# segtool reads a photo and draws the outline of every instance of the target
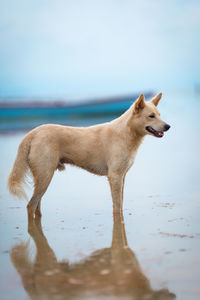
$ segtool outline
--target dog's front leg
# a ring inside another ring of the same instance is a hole
[[[114,213],[118,213],[122,212],[123,206],[123,197],[124,179],[125,175],[124,174],[110,173],[108,176],[108,178],[111,190],[113,205],[113,211]]]

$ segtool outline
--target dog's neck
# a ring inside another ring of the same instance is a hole
[[[134,126],[129,126],[131,125],[127,124],[127,136],[128,136],[127,140],[127,144],[130,150],[132,149],[133,151],[137,151],[139,147],[143,141],[143,140],[145,136],[143,133],[143,135],[138,132],[134,129]]]
[[[113,121],[116,125],[118,131],[122,136],[126,136],[126,142],[129,149],[129,150],[134,151],[132,150],[137,151],[137,150],[143,141],[145,134],[143,134],[136,130],[136,126],[134,126],[133,117],[134,119],[133,113],[133,109],[131,106],[127,111],[118,118]]]

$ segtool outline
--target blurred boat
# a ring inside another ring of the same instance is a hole
[[[86,116],[114,115],[122,113],[135,101],[139,94],[133,94],[135,95],[116,97],[104,98],[91,100],[79,101],[40,101],[0,101],[0,120],[4,119],[23,118],[32,117],[34,118],[48,116],[48,117],[71,116],[75,116],[79,117]],[[151,91],[143,94],[148,98],[152,95]]]
[[[7,101],[0,101],[0,133],[7,133],[15,131],[28,131],[39,125],[50,123],[75,126],[88,126],[109,121],[123,113],[135,100],[139,94],[133,94],[135,95],[117,97],[105,98],[81,101],[69,101],[51,100],[47,101],[43,99],[39,101],[34,101],[29,99],[25,99],[20,101],[16,99],[7,99]],[[146,98],[152,96],[151,92],[144,93]]]

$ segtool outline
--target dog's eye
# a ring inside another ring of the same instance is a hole
[[[148,116],[151,118],[155,118],[155,116],[156,115],[152,114]]]

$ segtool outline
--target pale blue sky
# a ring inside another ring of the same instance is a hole
[[[45,96],[84,97],[121,94],[150,89],[156,90],[185,88],[191,89],[200,84],[200,1],[150,0],[120,0],[33,0],[0,0],[0,96],[18,96],[41,97]]]

